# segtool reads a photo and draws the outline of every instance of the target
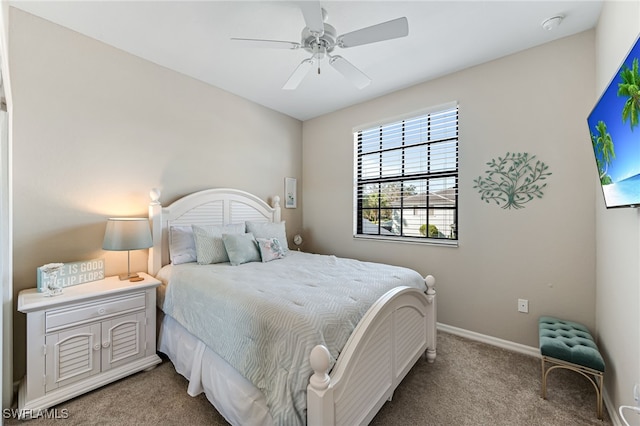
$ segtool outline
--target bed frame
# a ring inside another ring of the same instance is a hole
[[[436,316],[435,279],[430,275],[425,278],[427,289],[426,294],[419,290],[407,287],[398,287],[385,294],[369,309],[351,335],[329,375],[330,357],[328,349],[321,345],[316,346],[309,356],[314,373],[311,377],[307,390],[307,425],[314,426],[368,424],[384,403],[392,398],[393,392],[414,364],[424,356],[431,364],[436,358]],[[160,204],[160,191],[155,189],[150,192],[151,201],[149,211],[154,244],[149,253],[148,269],[150,274],[156,275],[162,266],[169,263],[168,242],[168,228],[173,225],[218,225],[254,221],[279,222],[281,216],[280,199],[277,195],[273,197],[271,206],[256,196],[243,191],[232,189],[212,189],[196,192],[186,196],[165,207]]]

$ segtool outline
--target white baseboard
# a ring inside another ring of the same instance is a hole
[[[539,348],[525,345],[494,337],[448,325],[440,323],[437,323],[437,329],[445,332],[488,344],[516,352],[535,357],[540,358],[540,353]]]
[[[540,353],[539,348],[525,345],[505,340],[445,324],[437,323],[437,329],[445,332],[498,347],[538,358],[540,358]],[[613,405],[605,388],[603,391],[603,401],[614,426],[625,426],[620,418],[617,410]]]
[[[621,417],[620,418],[619,412],[615,407],[608,394],[606,387],[603,391],[603,396],[604,404],[606,408],[614,426],[625,426],[625,424]],[[629,419],[629,411],[625,411],[625,414],[627,414],[627,419]]]

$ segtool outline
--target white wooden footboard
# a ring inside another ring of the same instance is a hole
[[[307,390],[307,425],[312,426],[368,424],[385,402],[391,398],[397,386],[420,357],[426,355],[428,362],[434,362],[436,354],[436,305],[433,275],[425,278],[428,288],[427,293],[408,287],[398,287],[385,294],[367,312],[354,331],[329,375],[330,355],[326,347],[319,345],[313,349],[310,358],[314,372]]]

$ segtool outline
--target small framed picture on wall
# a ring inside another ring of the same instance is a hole
[[[297,208],[297,183],[295,178],[285,178],[285,208]]]

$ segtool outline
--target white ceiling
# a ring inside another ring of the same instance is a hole
[[[403,16],[408,17],[409,33],[407,37],[335,51],[368,75],[374,81],[362,91],[354,87],[325,62],[321,64],[321,75],[312,70],[294,92],[280,89],[299,63],[310,55],[302,49],[292,50],[241,47],[230,41],[230,37],[259,38],[299,42],[304,23],[303,15],[295,2],[279,1],[54,1],[9,0],[11,5],[158,64],[195,78],[301,120],[305,120],[522,50],[595,27],[603,0],[577,0],[557,1],[533,0],[485,1],[481,0],[399,1],[320,1],[328,13],[327,21],[341,34]],[[543,30],[542,20],[558,14],[566,16],[560,26],[552,31]]]

